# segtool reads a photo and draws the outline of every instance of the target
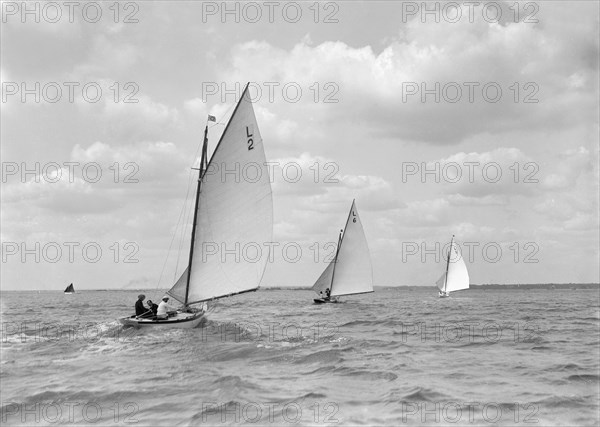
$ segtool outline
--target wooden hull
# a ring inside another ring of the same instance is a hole
[[[438,294],[439,298],[445,298],[450,297],[450,294],[449,293],[441,292],[441,290]]]
[[[169,329],[173,328],[184,329],[191,329],[197,327],[204,317],[204,312],[192,313],[185,313],[178,311],[176,315],[164,320],[155,320],[132,317],[119,318],[120,323],[126,326],[131,326],[137,328],[153,328],[158,329],[165,328]]]

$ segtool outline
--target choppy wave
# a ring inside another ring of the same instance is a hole
[[[362,296],[347,297],[347,303],[324,307],[312,305],[312,292],[280,290],[245,294],[215,302],[207,319],[197,329],[164,331],[124,329],[115,319],[128,314],[139,292],[82,292],[67,300],[62,293],[4,293],[0,377],[2,381],[2,413],[8,424],[31,424],[32,414],[23,423],[21,408],[40,412],[36,425],[87,424],[114,425],[136,420],[138,425],[333,425],[429,425],[434,415],[439,418],[435,425],[522,425],[525,417],[539,425],[598,425],[599,344],[597,334],[599,303],[597,291],[581,291],[574,293],[472,290],[458,298],[438,299],[435,289],[389,289]],[[457,408],[474,417],[450,420]],[[51,418],[57,407],[62,411],[62,420]],[[63,418],[74,408],[73,420]],[[496,410],[501,418],[489,422]]]

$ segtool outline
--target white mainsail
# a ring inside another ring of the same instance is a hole
[[[336,257],[329,265],[321,275],[313,287],[316,293],[329,287],[332,297],[338,296],[373,292],[371,259],[367,242],[359,215],[354,201],[353,201],[344,231],[343,236],[340,241]]]
[[[452,239],[447,261],[447,274],[445,271],[436,283],[438,288],[442,291],[447,293],[460,290],[467,289],[469,288],[469,277],[465,262],[464,261],[456,243]]]
[[[257,289],[265,270],[269,252],[267,243],[272,240],[272,227],[273,219],[271,187],[262,140],[248,91],[247,86],[225,129],[202,178],[199,195],[193,254],[188,267],[168,293],[181,302],[185,301],[187,283],[189,274],[189,288],[187,292],[187,303],[190,304]]]

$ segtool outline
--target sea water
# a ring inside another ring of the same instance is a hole
[[[115,319],[132,314],[138,291],[82,291],[70,296],[59,292],[2,292],[1,405],[2,425],[361,425],[599,425],[599,290],[468,290],[440,300],[435,288],[397,288],[376,288],[375,293],[343,298],[341,304],[313,304],[314,293],[306,290],[264,290],[214,301],[205,321],[195,330],[124,328]],[[161,300],[162,291],[144,291],[148,299]]]

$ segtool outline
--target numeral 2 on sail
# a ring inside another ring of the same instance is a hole
[[[246,133],[248,138],[247,142],[248,146],[248,150],[252,150],[254,148],[253,145],[253,130],[251,134],[251,132],[248,126],[246,126]]]

